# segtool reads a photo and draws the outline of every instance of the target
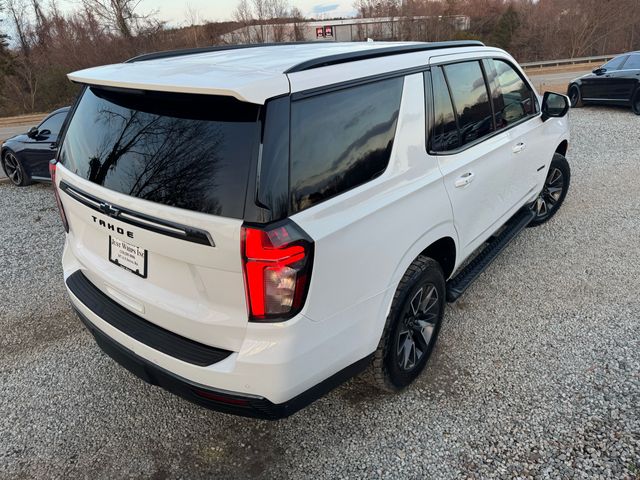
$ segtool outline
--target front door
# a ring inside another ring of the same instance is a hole
[[[58,136],[66,117],[66,113],[62,112],[50,116],[41,123],[38,127],[38,132],[33,138],[29,138],[25,143],[23,159],[32,177],[41,177],[48,178],[49,174],[48,165],[50,160],[54,158],[56,153]]]
[[[459,237],[463,256],[469,255],[491,235],[498,221],[506,215],[513,203],[511,196],[511,181],[514,173],[509,136],[505,134],[492,135],[495,131],[491,106],[482,68],[479,61],[466,61],[432,68],[432,77],[434,104],[434,127],[431,133],[431,152],[437,155],[439,165],[454,212],[454,221]],[[456,119],[451,123],[450,118]]]

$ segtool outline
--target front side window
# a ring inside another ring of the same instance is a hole
[[[517,71],[506,62],[502,60],[495,59],[485,61],[486,70],[489,83],[492,87],[492,93],[497,129],[506,128],[523,119],[536,113],[536,103],[534,94]]]
[[[63,124],[66,117],[66,113],[59,113],[54,115],[53,115],[47,119],[38,127],[38,131],[41,132],[47,130],[51,133],[47,134],[50,136],[56,136],[59,134]]]
[[[640,55],[636,54],[637,55],[631,55],[627,61],[623,66],[624,71],[625,70],[639,70],[640,68]]]
[[[434,120],[430,135],[431,143],[430,150],[434,152],[446,152],[458,148],[459,142],[458,129],[449,91],[441,67],[434,67],[431,72],[433,95],[433,102]],[[430,97],[427,94],[426,98]]]
[[[400,77],[353,87],[311,97],[293,102],[291,108],[290,169],[291,208],[293,212],[302,210],[369,181],[379,175],[386,169],[393,144],[399,112],[404,79]]]
[[[70,121],[59,155],[60,162],[73,173],[96,184],[120,193],[158,203],[205,213],[236,218],[243,217],[248,174],[253,160],[257,155],[260,138],[259,106],[238,101],[228,97],[86,87]]]
[[[446,65],[444,69],[457,115],[460,132],[460,146],[463,146],[483,137],[494,131],[493,114],[482,69],[478,60]]]
[[[615,58],[604,64],[601,68],[605,69],[608,71],[619,70],[625,62],[628,56],[624,55],[625,56],[620,56]]]

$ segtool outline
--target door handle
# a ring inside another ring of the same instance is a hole
[[[56,142],[52,143],[51,143],[49,147],[52,150],[56,150],[58,147],[58,143]]]
[[[513,153],[518,153],[526,149],[526,144],[521,142],[520,142],[513,147]]]
[[[454,184],[456,188],[462,188],[467,186],[472,182],[475,177],[475,175],[471,172],[467,172],[459,177],[455,182]]]

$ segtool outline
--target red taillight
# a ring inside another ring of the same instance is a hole
[[[65,212],[62,204],[60,198],[58,188],[56,181],[56,168],[57,161],[52,159],[49,163],[49,171],[51,178],[55,198],[61,218],[64,228],[67,233],[69,232],[69,227]]]
[[[298,226],[290,221],[283,225],[262,229],[246,226],[242,226],[242,240],[243,262],[248,308],[251,320],[265,321],[284,320],[291,318],[300,311],[304,303],[309,284],[312,264],[313,242]]]

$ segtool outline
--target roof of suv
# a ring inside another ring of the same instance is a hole
[[[456,42],[313,42],[301,44],[283,44],[260,46],[232,46],[225,48],[198,49],[143,55],[124,63],[91,68],[68,74],[71,81],[85,84],[149,90],[224,95],[234,96],[240,100],[261,104],[269,98],[287,93],[290,89],[287,74],[346,62],[399,54],[467,47],[483,47],[482,42]]]

